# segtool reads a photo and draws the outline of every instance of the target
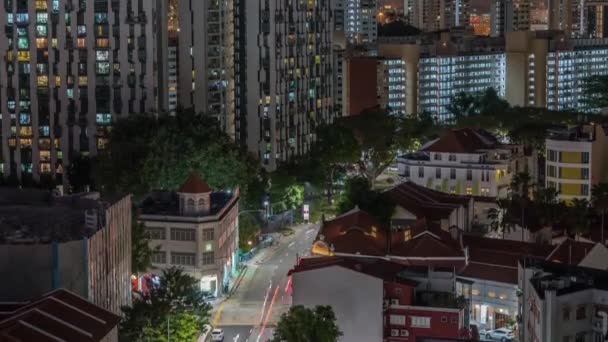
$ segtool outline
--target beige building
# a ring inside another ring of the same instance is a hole
[[[0,194],[0,257],[0,272],[4,280],[0,283],[0,300],[18,301],[35,297],[59,288],[67,289],[114,313],[121,313],[120,307],[131,304],[131,196],[105,198],[96,193],[59,196],[40,190],[1,189]]]
[[[605,129],[600,125],[592,124],[554,132],[546,139],[546,186],[554,188],[558,190],[560,200],[585,199],[590,200],[593,186],[605,180],[607,175],[607,170],[605,165],[607,150],[608,139]]]
[[[139,220],[145,224],[151,248],[159,248],[153,253],[151,274],[173,266],[179,267],[191,275],[200,280],[201,289],[216,297],[222,295],[236,271],[238,246],[238,226],[239,194],[238,189],[233,192],[224,192],[214,191],[194,172],[176,192],[164,191],[152,192],[141,204]]]

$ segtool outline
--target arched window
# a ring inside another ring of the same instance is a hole
[[[200,198],[198,202],[198,205],[202,207],[203,206],[205,205],[205,200],[202,198]]]
[[[186,211],[190,213],[191,213],[195,211],[195,203],[194,199],[189,199],[187,200],[187,204]]]
[[[189,206],[194,206],[195,203],[193,199],[188,199],[187,204]]]

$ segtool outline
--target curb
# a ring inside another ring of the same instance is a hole
[[[227,299],[229,299],[236,291],[239,287],[249,268],[249,266],[245,265],[238,275],[236,280],[234,284],[231,289],[230,289],[226,298]]]

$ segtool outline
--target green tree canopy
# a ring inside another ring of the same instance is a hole
[[[395,204],[380,192],[372,189],[370,182],[365,177],[354,177],[347,180],[341,200],[338,204],[338,211],[341,213],[347,212],[357,206],[361,209],[365,211],[379,219],[384,223],[388,223],[394,212]]]
[[[329,306],[316,306],[313,310],[300,305],[291,306],[287,314],[283,314],[275,329],[272,341],[277,342],[337,342],[342,333],[336,323],[336,318],[332,308]]]
[[[100,154],[100,165],[97,176],[105,192],[128,192],[137,195],[142,195],[153,189],[176,189],[185,181],[192,170],[197,170],[214,189],[234,188],[239,185],[243,194],[263,192],[265,180],[257,161],[233,142],[219,128],[215,119],[185,111],[174,116],[162,115],[157,117],[150,115],[133,115],[118,121],[112,131],[108,148]]]
[[[169,322],[169,333],[178,341],[195,341],[202,329],[209,321],[211,306],[204,299],[204,294],[200,289],[198,281],[177,268],[171,268],[163,272],[158,286],[150,284],[150,293],[134,299],[132,307],[123,307],[123,318],[121,322],[119,331],[121,341],[166,341],[167,331],[167,322]]]
[[[608,107],[608,75],[594,75],[587,79],[583,86],[583,97],[581,103],[586,110],[590,111],[594,111],[602,109]]]

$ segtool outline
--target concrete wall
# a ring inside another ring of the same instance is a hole
[[[337,317],[337,323],[344,336],[339,340],[344,342],[363,341],[382,341],[383,333],[382,311],[383,287],[383,280],[337,266],[301,272],[293,274],[293,305],[303,305],[309,307],[313,307],[317,305],[331,305]]]
[[[56,288],[62,287],[85,297],[84,285],[86,281],[86,275],[82,272],[84,268],[83,249],[83,241],[73,241],[65,243],[58,244],[56,253],[57,259],[53,257],[53,248],[51,244],[26,245],[1,245],[0,250],[0,276],[2,280],[0,284],[0,301],[11,301],[26,300],[39,296]]]

